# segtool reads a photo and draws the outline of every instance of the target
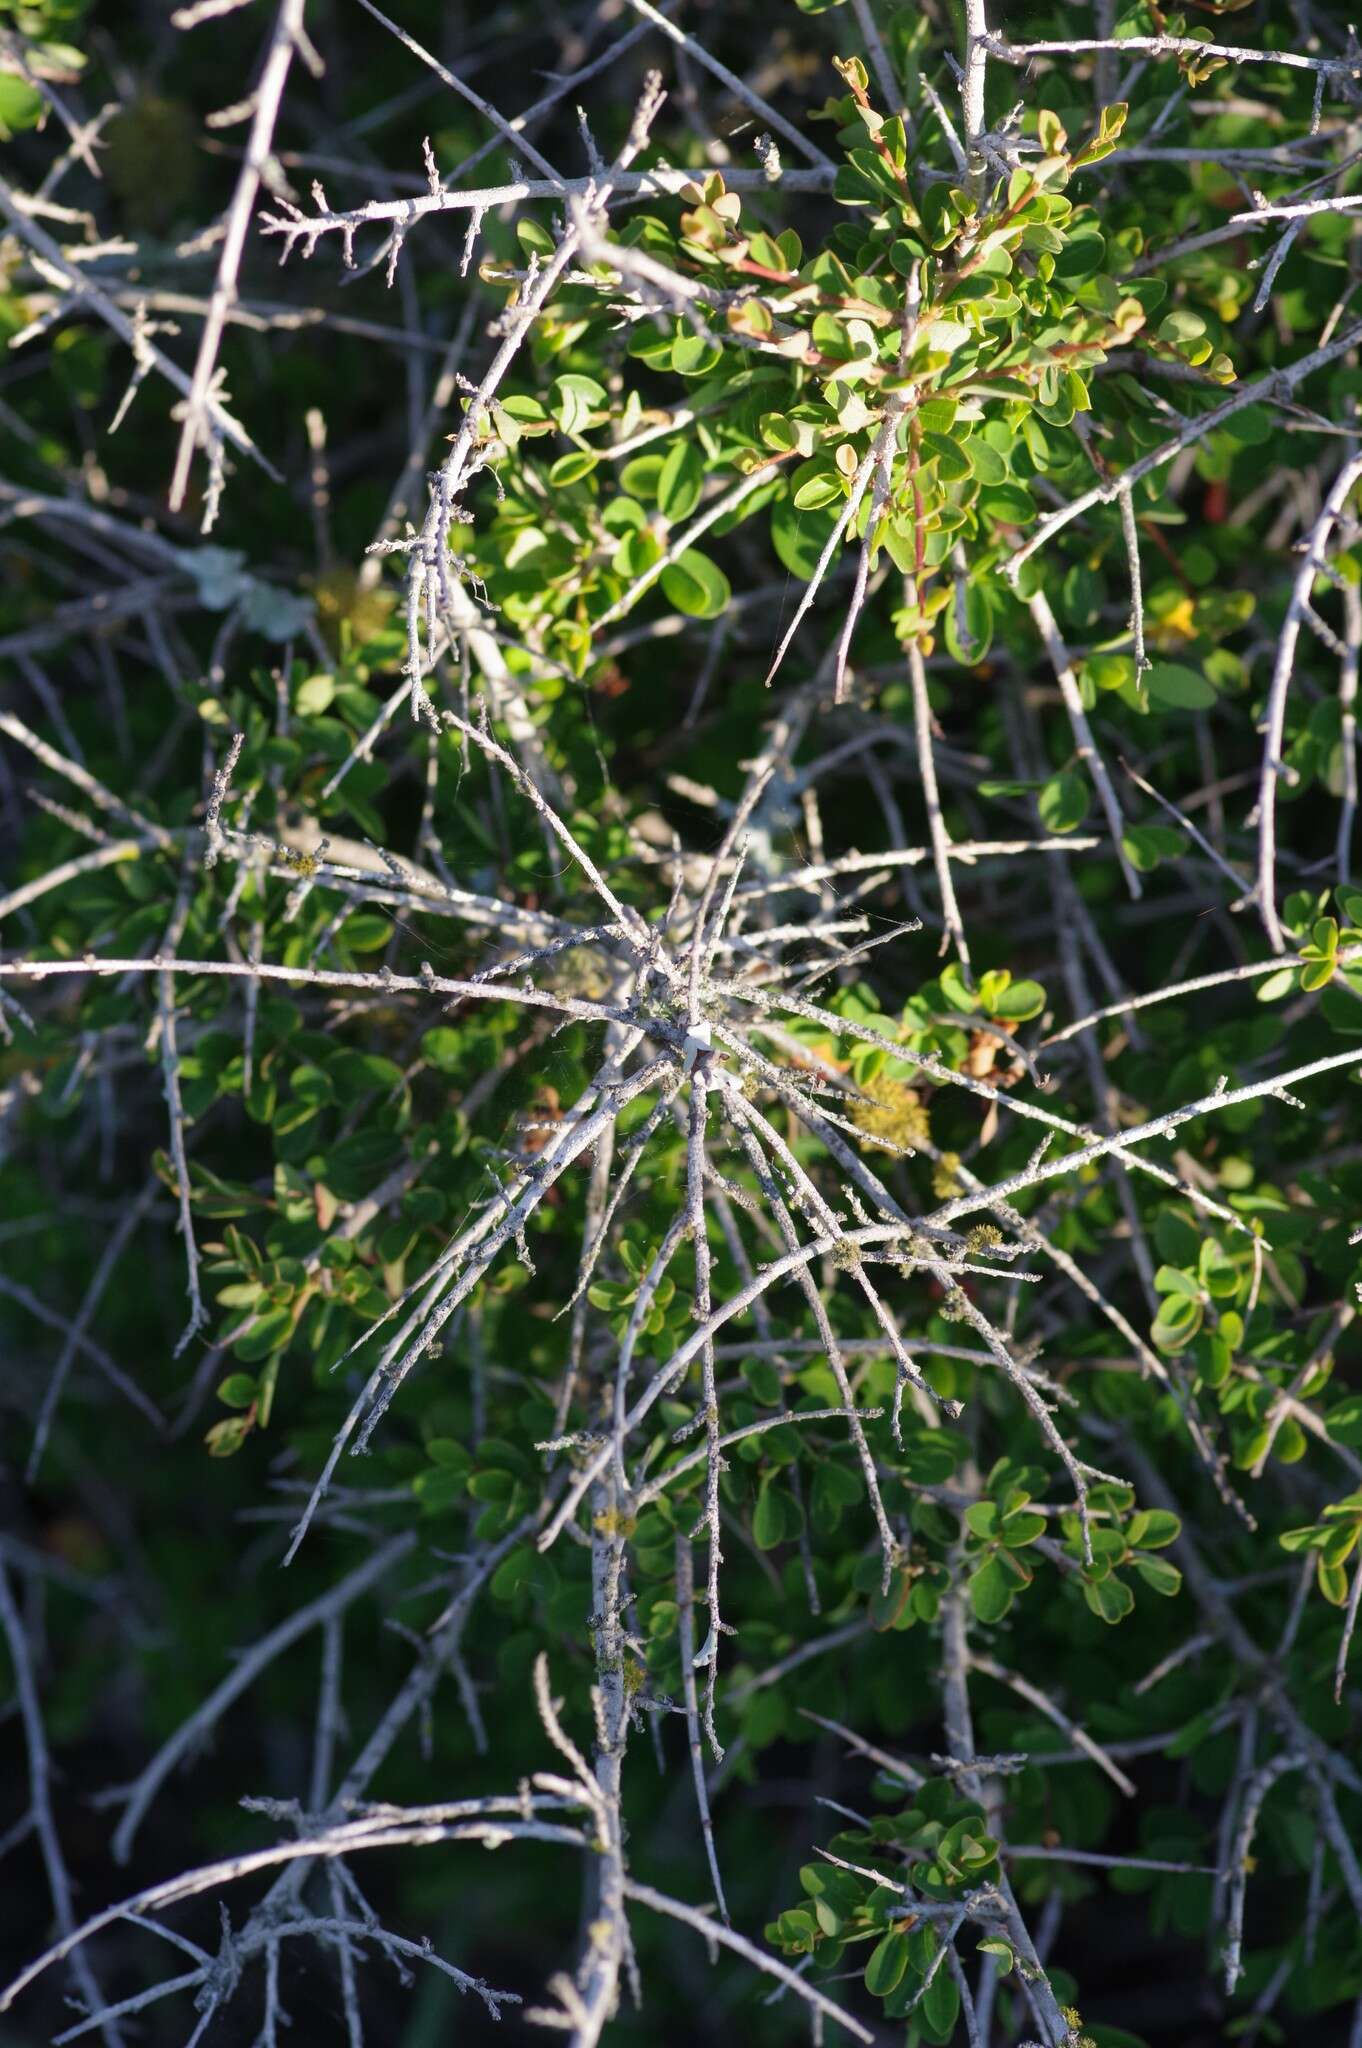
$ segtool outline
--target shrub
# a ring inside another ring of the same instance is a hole
[[[1362,995],[1362,891],[1352,888],[1359,646],[1356,40],[1329,15],[1268,0],[1167,14],[1146,0],[989,26],[981,0],[921,12],[799,2],[764,42],[744,16],[591,12],[579,34],[514,7],[450,50],[441,8],[342,16],[201,0],[155,26],[47,0],[8,9],[0,114],[14,138],[0,307],[24,380],[14,385],[3,628],[12,864],[0,974],[11,1199],[0,1298],[13,1357],[14,1516],[0,1547],[0,1606],[29,1788],[9,1844],[50,1902],[16,1915],[5,2009],[58,2029],[63,1971],[87,2031],[221,2029],[419,2041],[512,2015],[595,2040],[694,2039],[722,2011],[773,2043],[809,2018],[864,2040],[1084,2043],[1261,2038],[1340,2027],[1362,1998],[1351,1641],[1362,1587],[1362,1397],[1349,1388],[1362,1170],[1352,1113]],[[552,70],[523,122],[502,116],[499,69],[530,54]],[[435,1971],[410,2020],[366,1958]],[[117,1756],[112,1855],[77,1812]],[[149,1977],[152,1928],[190,1950],[189,1968]],[[435,88],[442,126],[412,146],[412,88]],[[225,77],[255,80],[248,102],[217,117]]]

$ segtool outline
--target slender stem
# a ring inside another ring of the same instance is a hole
[[[306,0],[281,0],[256,93],[255,106],[246,152],[227,213],[221,255],[188,391],[169,493],[170,508],[177,512],[184,502],[193,452],[214,422],[209,402],[223,332],[237,297],[237,280],[254,204],[270,153],[288,74],[302,37]]]

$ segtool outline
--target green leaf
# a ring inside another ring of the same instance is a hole
[[[662,590],[671,604],[686,615],[706,619],[715,618],[725,610],[731,599],[731,590],[727,578],[711,559],[694,549],[687,549],[661,575]]]
[[[652,526],[641,526],[626,533],[615,553],[611,566],[617,574],[631,581],[639,579],[660,561],[665,551],[657,532]]]
[[[1112,1572],[1106,1578],[1096,1581],[1084,1577],[1082,1584],[1083,1596],[1090,1610],[1103,1622],[1114,1625],[1125,1619],[1133,1610],[1135,1602],[1129,1587]]]
[[[1039,983],[1031,980],[1023,980],[1009,984],[988,1008],[989,1014],[1006,1023],[1018,1023],[1028,1021],[1042,1013],[1047,999],[1045,990]]]
[[[1346,1603],[1349,1592],[1348,1573],[1342,1564],[1329,1564],[1322,1553],[1317,1558],[1317,1578],[1319,1589],[1327,1601],[1334,1606],[1342,1607]]]
[[[645,501],[656,499],[665,459],[658,454],[648,453],[633,458],[624,464],[620,472],[621,488],[632,497]]]
[[[1055,276],[1064,280],[1066,284],[1075,285],[1092,276],[1103,267],[1106,254],[1106,245],[1102,235],[1095,226],[1085,226],[1065,238],[1064,247],[1056,256]]]
[[[907,1968],[909,1959],[909,1945],[907,1933],[892,1928],[879,1941],[869,1957],[865,1970],[866,1989],[875,1997],[886,1998],[897,1988]]]
[[[1205,322],[1200,315],[1188,308],[1178,308],[1168,314],[1158,328],[1159,338],[1176,344],[1200,338],[1206,333]]]
[[[1082,674],[1098,691],[1117,691],[1133,683],[1135,676],[1134,662],[1128,655],[1091,655],[1082,665]]]
[[[1330,1436],[1337,1442],[1351,1446],[1362,1445],[1362,1392],[1355,1392],[1347,1396],[1341,1401],[1332,1405],[1325,1414],[1325,1424]]]
[[[657,481],[656,491],[658,507],[665,518],[674,523],[688,519],[699,503],[705,476],[704,461],[699,447],[693,441],[679,441],[672,449],[662,465]]]
[[[780,1375],[770,1360],[762,1358],[744,1360],[741,1369],[742,1375],[754,1398],[764,1406],[779,1407],[782,1393]]]
[[[845,493],[839,473],[830,468],[809,466],[810,474],[801,474],[803,481],[796,479],[793,494],[795,508],[802,512],[840,506],[844,500]]]
[[[556,459],[551,465],[548,472],[548,481],[553,489],[565,489],[585,478],[596,468],[599,458],[594,452],[587,450],[577,450]]]
[[[775,1925],[774,1939],[790,1953],[811,1952],[819,1932],[815,1914],[805,1907],[797,1907],[781,1913]]]
[[[258,1363],[288,1342],[293,1326],[292,1310],[282,1307],[268,1310],[257,1318],[232,1345],[233,1354],[244,1363]]]
[[[492,1468],[472,1473],[467,1482],[468,1493],[476,1500],[484,1502],[503,1502],[509,1499],[514,1490],[514,1477],[510,1472],[500,1469]]]
[[[47,104],[42,92],[12,72],[0,72],[0,140],[9,141],[16,133],[37,127],[42,119]]]
[[[783,567],[805,583],[812,579],[822,552],[835,526],[836,515],[826,510],[804,511],[795,506],[788,489],[774,501],[771,514],[771,533],[773,546]]]
[[[970,457],[974,472],[982,484],[990,486],[1005,483],[1008,473],[1007,461],[1003,454],[980,435],[975,435],[970,442]]]
[[[432,1514],[444,1512],[458,1504],[466,1502],[466,1474],[461,1470],[436,1466],[417,1474],[412,1483],[413,1491],[424,1509]]]
[[[1144,683],[1151,699],[1157,704],[1180,709],[1197,710],[1210,708],[1216,701],[1215,689],[1204,675],[1183,665],[1167,662],[1155,662],[1144,674]]]
[[[318,716],[329,708],[335,696],[336,682],[332,675],[318,674],[308,678],[299,685],[294,696],[294,708],[300,716],[307,718]]]
[[[915,2014],[919,2027],[929,2040],[939,2043],[948,2041],[956,2026],[960,2009],[960,1996],[958,1986],[946,1967],[940,1967],[921,1997]]]
[[[500,409],[519,425],[523,427],[535,426],[542,427],[547,425],[549,416],[541,402],[532,396],[520,394],[507,394],[499,400]]]
[[[1122,839],[1122,846],[1132,866],[1141,872],[1150,872],[1158,866],[1161,860],[1178,856],[1185,850],[1186,843],[1182,834],[1171,828],[1152,825],[1128,828]]]
[[[225,1418],[213,1426],[206,1434],[204,1441],[212,1458],[222,1458],[231,1456],[238,1452],[252,1431],[253,1423],[251,1417],[242,1415]]]
[[[672,367],[677,374],[689,378],[697,378],[709,374],[722,361],[722,350],[698,335],[687,333],[677,338],[672,347],[671,355]]]
[[[994,611],[985,588],[980,583],[970,582],[964,586],[963,610],[954,597],[942,615],[946,646],[953,659],[968,667],[976,666],[986,659],[992,642],[994,630]]]
[[[466,1447],[455,1439],[439,1437],[429,1439],[425,1445],[426,1455],[437,1465],[467,1471],[471,1465],[471,1455]]]
[[[784,1538],[785,1521],[780,1493],[769,1479],[760,1488],[754,1510],[752,1524],[753,1538],[759,1549],[766,1551],[775,1548]]]
[[[924,462],[929,458],[934,459],[939,477],[946,483],[961,480],[971,474],[971,462],[963,444],[940,433],[924,431],[921,436],[920,448]]]
[[[499,1565],[490,1582],[490,1590],[495,1597],[503,1600],[512,1598],[529,1578],[533,1570],[535,1555],[530,1546],[522,1544],[516,1547]]]
[[[1168,1509],[1141,1510],[1130,1518],[1125,1530],[1126,1541],[1134,1548],[1149,1550],[1163,1548],[1175,1541],[1181,1532],[1180,1518]]]
[[[1049,833],[1060,834],[1076,830],[1087,818],[1090,802],[1090,791],[1087,778],[1077,773],[1067,771],[1056,775],[1043,784],[1037,799],[1037,806],[1041,822]]]
[[[1200,1329],[1204,1318],[1204,1308],[1201,1301],[1183,1294],[1169,1294],[1162,1302],[1152,1327],[1153,1340],[1157,1348],[1168,1353],[1177,1353],[1190,1344]]]
[[[844,322],[831,314],[820,313],[815,316],[811,331],[813,344],[820,354],[841,361],[851,360],[857,353]]]
[[[997,1558],[989,1558],[968,1580],[968,1591],[975,1616],[981,1623],[990,1624],[1001,1620],[1012,1603],[1015,1592]]]
[[[457,1029],[447,1026],[436,1026],[425,1032],[421,1040],[422,1054],[427,1061],[441,1071],[452,1073],[458,1071],[465,1055],[465,1042],[463,1036]]]
[[[1020,485],[1011,483],[989,487],[980,494],[980,508],[990,520],[1017,527],[1027,527],[1035,517],[1035,503],[1029,492]]]
[[[1325,1541],[1320,1547],[1321,1557],[1328,1565],[1342,1565],[1356,1546],[1362,1531],[1362,1523],[1354,1520],[1340,1523],[1331,1528]]]
[[[978,1007],[978,1000],[966,983],[957,964],[952,962],[942,969],[939,978],[942,993],[948,1006],[953,1010],[967,1014],[974,1012]]]
[[[553,238],[542,224],[526,215],[516,221],[516,234],[519,242],[528,255],[552,256],[555,246]]]
[[[372,912],[359,912],[347,918],[341,928],[340,936],[345,946],[356,952],[372,952],[385,945],[393,935],[394,926],[386,916]]]
[[[1165,1597],[1172,1597],[1180,1591],[1183,1577],[1179,1569],[1168,1561],[1157,1557],[1136,1555],[1133,1561],[1135,1569],[1143,1581],[1155,1592]]]
[[[591,412],[603,404],[607,396],[605,388],[592,377],[576,373],[567,373],[557,378],[552,387],[553,414],[561,430],[570,435],[580,434],[589,424]]]
[[[779,452],[790,453],[799,448],[801,431],[799,424],[778,413],[764,413],[757,424],[762,442],[766,447]]]

